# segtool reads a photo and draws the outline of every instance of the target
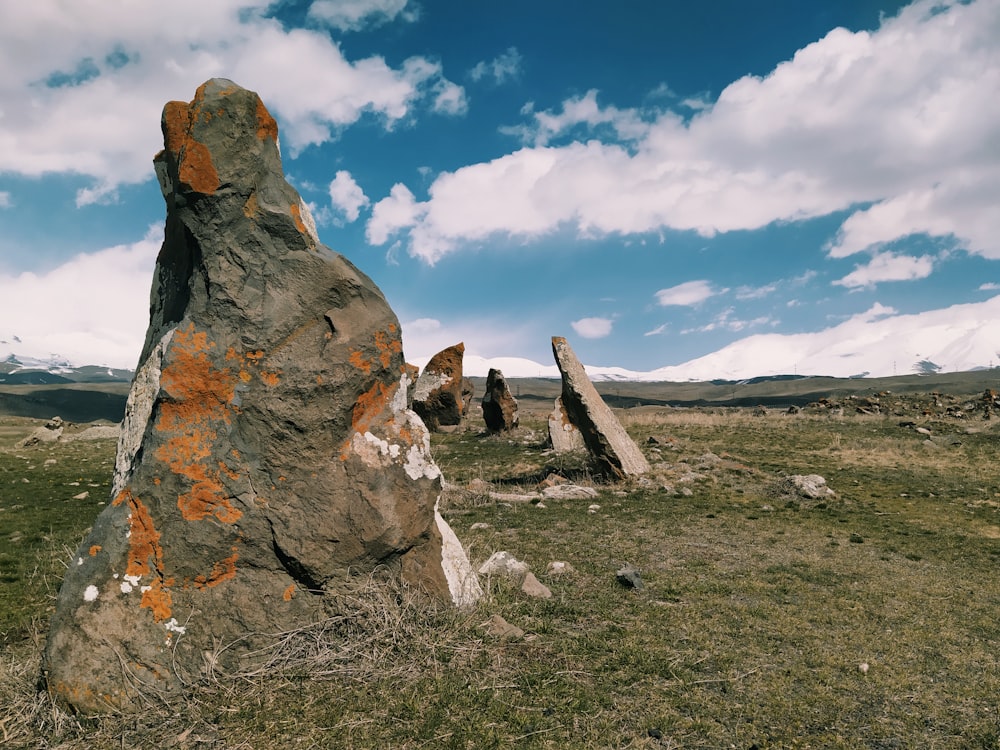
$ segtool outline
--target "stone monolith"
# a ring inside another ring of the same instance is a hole
[[[512,394],[501,370],[491,368],[488,372],[485,388],[485,392],[481,402],[483,417],[489,432],[497,432],[514,430],[519,424],[518,405],[517,401]]]
[[[256,94],[215,78],[200,87],[191,103],[168,102],[161,117],[165,148],[153,159],[167,208],[165,236],[153,276],[149,327],[126,407],[109,503],[70,563],[57,599],[42,666],[48,689],[58,702],[84,714],[134,707],[152,695],[173,693],[207,669],[227,671],[247,665],[274,634],[311,623],[322,616],[322,595],[378,569],[460,605],[474,602],[481,589],[461,546],[436,509],[442,477],[431,456],[428,432],[416,414],[406,408],[406,381],[399,322],[376,285],[346,259],[320,244],[307,207],[283,176],[276,123]]]
[[[650,466],[638,447],[628,434],[612,411],[602,399],[565,338],[553,336],[552,345],[554,356],[562,377],[562,401],[571,422],[580,430],[584,443],[601,472],[610,477],[619,479],[642,474],[650,471]]]
[[[463,369],[464,343],[460,342],[437,353],[428,361],[417,380],[414,390],[412,402],[413,408],[430,430],[436,431],[444,427],[454,427],[460,424],[464,415],[465,403],[463,388]]]

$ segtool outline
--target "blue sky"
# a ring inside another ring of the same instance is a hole
[[[38,0],[0,8],[0,343],[0,351],[132,367],[146,326],[148,291],[165,209],[150,164],[162,144],[158,117],[166,100],[190,100],[201,81],[221,75],[259,93],[279,123],[286,174],[311,207],[324,243],[347,256],[378,283],[403,323],[405,354],[419,363],[445,346],[464,340],[469,358],[522,358],[549,365],[551,335],[566,335],[584,363],[642,371],[710,361],[720,376],[790,372],[887,374],[929,357],[946,369],[962,369],[1000,358],[985,332],[1000,331],[994,300],[1000,287],[1000,1],[894,3],[871,0],[738,2],[468,2],[427,0],[177,1],[168,4]]]

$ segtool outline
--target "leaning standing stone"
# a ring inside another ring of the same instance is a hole
[[[501,370],[491,368],[488,373],[484,395],[481,403],[484,420],[489,431],[493,432],[510,431],[517,427],[519,422],[518,411],[518,403],[511,393],[508,385]]]
[[[642,453],[596,390],[565,338],[552,337],[553,353],[562,377],[562,401],[571,422],[580,430],[585,444],[598,467],[604,474],[619,479],[648,472],[651,468]]]

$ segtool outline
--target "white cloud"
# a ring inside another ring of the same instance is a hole
[[[835,29],[762,77],[746,76],[727,86],[714,103],[688,120],[670,111],[655,113],[599,105],[596,93],[566,100],[557,112],[525,110],[528,124],[505,130],[525,136],[532,145],[496,159],[438,175],[411,226],[396,226],[410,253],[430,263],[493,234],[530,239],[571,226],[583,235],[646,233],[668,227],[708,235],[821,216],[861,205],[845,223],[830,252],[839,257],[918,232],[954,236],[971,251],[1000,259],[1000,215],[993,204],[1000,185],[1000,6],[996,1],[918,0],[872,32]],[[558,146],[548,145],[583,128],[585,136]]]
[[[1000,290],[1000,284],[993,282],[986,282],[988,283],[981,284],[978,288],[979,291],[993,291]]]
[[[407,21],[415,21],[418,14],[414,8],[407,9],[407,0],[314,0],[308,11],[309,17],[342,31],[356,31],[368,26],[387,22],[399,17]]]
[[[696,305],[721,292],[714,290],[710,283],[704,280],[697,280],[684,283],[660,290],[654,294],[659,305],[664,306],[678,305],[683,306],[689,306]]]
[[[913,257],[885,252],[875,254],[867,265],[857,267],[850,274],[832,283],[850,288],[870,287],[881,282],[914,280],[928,277],[933,272],[934,262],[930,256]]]
[[[644,333],[643,336],[650,336],[661,335],[665,333],[669,328],[669,324],[664,323],[660,325],[653,329]]]
[[[2,332],[5,339],[15,335],[22,341],[11,346],[16,354],[42,358],[57,354],[75,364],[102,364],[118,368],[132,368],[136,366],[148,324],[150,286],[156,257],[162,242],[163,225],[154,225],[142,240],[131,244],[111,247],[94,253],[79,255],[45,274],[0,275],[0,319],[13,329]]]
[[[56,172],[71,172],[94,177],[95,186],[77,196],[80,205],[108,198],[117,184],[146,180],[152,173],[151,158],[162,146],[159,128],[161,109],[168,100],[190,100],[197,86],[212,76],[225,76],[259,93],[281,124],[282,142],[292,153],[335,137],[338,130],[370,114],[388,125],[413,114],[418,107],[453,107],[458,95],[438,64],[416,56],[393,69],[379,56],[349,61],[327,34],[307,29],[284,29],[278,21],[263,17],[272,0],[177,0],[168,4],[118,3],[84,0],[67,4],[43,0],[6,6],[0,36],[0,171],[34,176]],[[377,8],[389,15],[399,3],[351,3],[352,9]]]
[[[401,183],[392,188],[388,197],[381,200],[373,206],[371,217],[366,226],[366,236],[370,244],[382,245],[401,228],[411,226],[419,220],[423,208],[418,206],[413,193]]]
[[[360,209],[369,205],[370,201],[348,171],[340,170],[335,175],[334,180],[330,182],[328,190],[333,208],[342,213],[347,222],[352,222],[358,219],[360,213]]]
[[[767,325],[776,325],[777,321],[765,316],[758,317],[750,320],[746,320],[735,317],[735,309],[730,307],[721,312],[714,320],[702,326],[683,330],[681,334],[703,333],[721,330],[739,332],[751,328]]]
[[[607,318],[595,317],[587,317],[570,323],[576,333],[583,338],[592,339],[598,339],[607,337],[612,331],[613,321]]]
[[[521,72],[522,58],[518,50],[514,47],[510,47],[502,54],[490,61],[481,61],[474,66],[469,74],[473,81],[479,81],[488,76],[497,84],[501,84],[510,79],[515,79]]]
[[[10,192],[6,191],[0,191],[0,208],[8,208],[12,205]]]
[[[434,87],[435,93],[433,107],[434,111],[450,115],[464,115],[468,109],[468,101],[463,87],[446,80],[442,80]]]

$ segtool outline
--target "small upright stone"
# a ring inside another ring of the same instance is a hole
[[[610,477],[620,479],[645,473],[650,470],[650,466],[638,447],[624,429],[612,411],[598,393],[565,338],[553,336],[552,345],[554,356],[562,377],[562,401],[570,420],[582,433],[584,442],[600,471]]]
[[[510,431],[516,428],[519,422],[517,401],[512,395],[506,380],[500,370],[491,368],[488,373],[482,404],[483,417],[487,427],[490,432]]]
[[[444,427],[454,427],[460,424],[465,412],[463,388],[463,367],[464,343],[460,342],[435,354],[426,365],[417,380],[413,396],[413,409],[421,418],[429,430],[437,431]]]

